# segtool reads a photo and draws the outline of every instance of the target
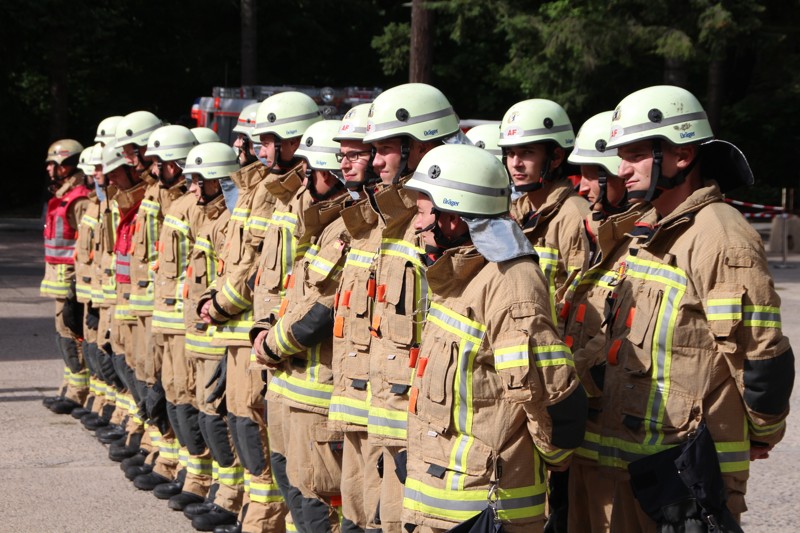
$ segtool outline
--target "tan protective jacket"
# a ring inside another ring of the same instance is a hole
[[[626,257],[623,278],[616,288],[601,421],[600,464],[624,468],[632,461],[681,443],[705,420],[714,440],[729,495],[728,505],[733,514],[744,511],[744,494],[748,475],[750,440],[774,445],[784,436],[795,359],[788,340],[781,332],[780,300],[775,291],[761,239],[740,213],[723,202],[717,183],[709,181],[648,231],[634,240],[632,252]]]
[[[264,344],[270,357],[289,361],[275,372],[269,384],[267,398],[304,410],[327,415],[333,389],[332,361],[333,313],[335,295],[343,265],[347,256],[349,239],[339,215],[344,205],[344,198],[315,204],[306,208],[301,217],[303,232],[297,239],[300,247],[309,243],[306,253],[297,256],[291,272],[285,298],[286,304],[282,304],[277,316],[258,322],[251,333],[252,340],[264,329],[270,329]]]
[[[368,422],[370,354],[373,339],[369,329],[372,323],[375,295],[370,296],[370,287],[375,284],[378,254],[380,249],[382,226],[379,222],[380,216],[372,207],[367,198],[341,211],[341,219],[350,237],[349,248],[342,272],[338,290],[335,300],[335,313],[333,335],[333,390],[329,412],[329,418],[333,427],[346,431],[366,431]]]
[[[173,201],[182,196],[187,190],[184,179],[168,189],[163,188],[158,180],[145,172],[142,177],[148,184],[137,214],[133,238],[133,246],[131,254],[131,287],[130,306],[132,314],[139,316],[149,316],[153,313],[155,298],[154,284],[155,280],[155,269],[158,259],[158,240],[165,213],[169,208]]]
[[[237,202],[228,224],[224,249],[216,254],[220,264],[218,277],[208,288],[198,303],[198,310],[208,299],[213,302],[208,312],[216,324],[212,343],[216,346],[250,346],[249,331],[253,324],[253,297],[248,282],[257,258],[257,249],[262,240],[274,207],[275,200],[265,187],[265,182],[272,179],[264,165],[258,161],[232,174],[231,178],[239,189]]]
[[[94,236],[92,240],[92,266],[91,295],[93,308],[107,308],[116,301],[114,266],[115,257],[114,250],[117,226],[119,222],[119,210],[116,202],[112,199],[116,193],[116,188],[110,185],[106,190],[106,200],[99,203],[98,210],[98,223],[93,232]]]
[[[193,193],[188,192],[176,200],[166,210],[159,237],[159,257],[155,269],[155,300],[152,327],[154,333],[176,334],[183,335],[185,331],[183,286],[186,280],[186,270],[188,266],[190,253],[195,241],[195,235],[202,217],[202,209],[196,205],[197,201]]]
[[[560,310],[563,304],[562,297],[574,280],[589,267],[590,253],[588,238],[585,233],[583,222],[590,212],[588,203],[575,192],[570,182],[566,179],[555,182],[545,202],[535,212],[527,194],[512,202],[511,215],[521,226],[539,256],[539,264],[547,279],[551,297],[553,322],[557,325],[558,332],[563,331],[563,321],[560,317]]]
[[[583,445],[575,451],[576,456],[597,461],[600,429],[599,418],[602,407],[602,394],[606,357],[605,321],[611,307],[614,289],[619,279],[624,260],[628,253],[631,238],[628,234],[634,230],[636,222],[649,210],[649,206],[635,206],[623,213],[612,215],[601,221],[591,220],[591,214],[587,219],[587,230],[595,248],[595,262],[567,292],[561,314],[566,316],[564,341],[572,351],[576,370],[588,397],[589,408],[586,431]]]
[[[419,346],[425,315],[425,308],[428,292],[424,266],[421,257],[423,251],[418,245],[413,223],[417,212],[416,205],[417,193],[402,187],[406,177],[398,184],[385,187],[374,195],[382,218],[379,222],[383,227],[376,276],[374,285],[368,283],[367,294],[375,300],[370,331],[374,338],[370,351],[370,401],[368,423],[369,438],[374,443],[385,446],[405,446],[407,439],[408,400],[413,372],[409,363],[411,350]]]
[[[78,234],[75,252],[76,295],[79,302],[84,303],[90,303],[92,298],[92,288],[93,266],[95,233],[98,227],[101,207],[97,194],[93,190],[87,198],[86,208],[78,226]]]
[[[410,365],[416,369],[409,407],[408,444],[408,477],[405,484],[403,521],[446,529],[485,509],[490,488],[496,482],[499,518],[521,525],[543,520],[546,494],[546,463],[562,464],[582,440],[586,409],[585,396],[576,374],[570,352],[557,335],[550,317],[546,280],[531,255],[499,263],[488,262],[471,245],[446,251],[426,272],[432,296],[418,357]]]
[[[226,232],[231,215],[224,201],[224,197],[220,196],[206,206],[197,206],[198,218],[195,234],[195,242],[190,254],[183,291],[184,303],[184,323],[186,331],[185,350],[187,356],[206,359],[218,359],[225,355],[227,349],[223,346],[212,346],[212,340],[215,327],[206,324],[198,318],[194,310],[205,291],[215,281],[220,265],[217,254],[224,249]]]

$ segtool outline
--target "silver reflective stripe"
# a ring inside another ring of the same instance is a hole
[[[147,133],[151,132],[161,127],[162,125],[160,122],[156,124],[143,130],[134,132],[131,136],[125,136],[120,139],[124,142],[132,140],[132,139],[141,135]]]
[[[590,157],[595,157],[606,158],[617,157],[617,149],[610,149],[602,152],[595,150],[582,149],[575,147],[571,155],[575,156]]]
[[[313,145],[311,146],[301,146],[300,151],[314,152],[325,153],[339,153],[339,148],[319,146],[317,145]]]
[[[707,114],[703,111],[702,111],[666,118],[659,122],[648,122],[630,126],[624,127],[624,134],[632,134],[672,125],[684,122],[707,119]]]
[[[373,127],[374,131],[377,132],[402,126],[417,124],[444,117],[455,114],[452,107],[448,107],[439,111],[423,114],[415,117],[411,117],[406,121],[392,121],[379,124],[374,124]]]
[[[308,396],[324,400],[328,400],[332,397],[332,392],[327,392],[309,388],[302,388],[283,379],[274,374],[270,385],[272,385],[281,387],[302,396]]]
[[[559,133],[572,130],[571,125],[568,124],[560,126],[551,128],[542,128],[530,130],[525,130],[520,134],[515,135],[514,138],[522,137],[535,136]],[[505,135],[502,130],[500,133],[500,138],[504,140]]]
[[[485,196],[495,197],[510,196],[510,187],[498,188],[486,187],[478,185],[463,183],[441,178],[431,179],[426,172],[416,171],[412,178],[429,184],[473,193]]]
[[[319,110],[305,115],[290,117],[279,119],[273,122],[262,122],[256,123],[255,128],[260,129],[264,128],[268,128],[271,126],[276,126],[284,124],[293,122],[306,120],[314,118],[320,116]]]
[[[368,424],[371,426],[375,426],[384,427],[406,431],[407,427],[407,420],[398,420],[392,419],[385,417],[381,417],[371,413],[368,417]]]
[[[331,413],[340,413],[364,419],[368,418],[368,409],[362,409],[338,403],[335,402],[337,401],[333,399],[329,409]]]

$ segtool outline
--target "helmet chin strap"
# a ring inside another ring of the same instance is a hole
[[[258,161],[258,157],[252,154],[250,149],[252,145],[251,141],[247,135],[242,135],[242,141],[241,146],[239,149],[240,154],[244,153],[245,157],[245,163],[240,166],[243,168],[250,165]]]
[[[401,156],[400,165],[398,170],[392,180],[392,184],[396,185],[402,177],[406,174],[408,167],[408,161],[410,153],[410,141],[408,137],[404,136],[401,139]]]
[[[519,185],[512,184],[517,192],[526,193],[540,190],[543,186],[545,181],[554,181],[558,176],[557,169],[551,169],[554,151],[554,148],[548,144],[546,151],[546,156],[538,181]],[[506,151],[503,149],[503,163],[507,170],[507,158]]]
[[[610,215],[621,213],[628,209],[628,197],[626,192],[618,206],[610,203],[607,196],[607,173],[601,168],[598,173],[598,179],[600,190],[599,196],[595,202],[591,204],[590,209],[593,211],[592,216],[593,220],[598,221],[603,220]],[[594,207],[598,204],[599,201],[601,205],[601,211],[594,211]]]
[[[434,208],[432,211],[436,220],[424,228],[415,231],[415,236],[428,231],[433,232],[434,240],[437,246],[433,247],[429,245],[425,246],[426,251],[425,255],[431,259],[431,263],[440,257],[444,251],[463,245],[470,241],[470,235],[468,230],[464,233],[458,236],[452,238],[445,236],[439,224],[439,219],[440,211]]]
[[[319,194],[317,191],[312,169],[306,169],[306,187],[316,202],[318,202],[326,200],[341,193],[344,189],[342,182],[337,178],[337,183],[324,194]],[[337,176],[331,171],[327,171],[332,175]]]
[[[686,168],[677,172],[674,176],[668,177],[662,175],[663,153],[661,149],[661,141],[657,139],[653,141],[652,155],[653,159],[651,167],[650,185],[647,191],[635,191],[628,193],[628,199],[643,199],[647,202],[657,199],[664,190],[674,189],[684,183],[695,166],[699,159],[699,153]]]

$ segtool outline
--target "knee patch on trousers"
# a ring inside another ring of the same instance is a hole
[[[186,447],[191,455],[200,455],[205,451],[206,445],[204,438],[200,430],[198,418],[199,411],[195,407],[190,404],[173,405],[171,404],[170,417],[171,421],[174,413],[175,422],[173,424],[173,429],[175,430],[182,445]]]
[[[72,373],[79,373],[84,369],[80,359],[77,342],[73,338],[57,335],[57,345],[66,365]]]
[[[210,415],[205,413],[199,413],[198,418],[200,428],[205,442],[208,446],[211,452],[213,457],[221,466],[226,468],[232,466],[235,460],[235,456],[229,440],[228,426],[223,418],[219,416]]]
[[[262,427],[257,424],[254,420],[248,418],[235,416],[229,413],[229,422],[238,454],[243,465],[252,475],[259,475],[266,469],[266,458],[263,451],[266,443],[265,435],[262,435]]]

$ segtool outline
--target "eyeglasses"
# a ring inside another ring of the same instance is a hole
[[[371,154],[371,150],[354,150],[346,153],[340,152],[336,153],[335,155],[337,162],[341,163],[345,158],[350,162],[353,163],[360,159],[362,155],[367,154]]]

